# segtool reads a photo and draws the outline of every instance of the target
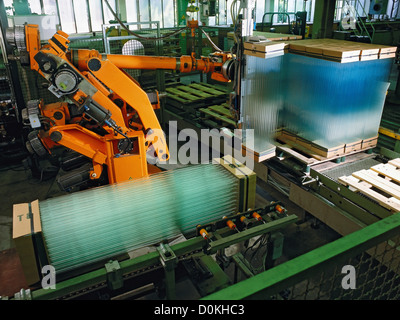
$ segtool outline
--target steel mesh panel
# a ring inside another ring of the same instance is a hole
[[[334,264],[331,268],[322,270],[313,277],[304,280],[289,288],[281,293],[285,299],[292,300],[398,300],[400,297],[400,269],[398,251],[399,253],[399,241],[397,238],[394,242],[389,240],[368,250],[339,264]],[[342,282],[345,275],[342,271],[342,267],[346,265],[354,266],[356,278],[354,289],[350,288],[347,289],[342,286]]]
[[[71,43],[70,41],[69,48],[72,49],[93,49],[98,51],[101,53],[105,52],[104,43],[102,38],[98,37],[90,37],[88,38],[70,38]]]
[[[152,28],[148,28],[149,24],[144,22],[142,23],[133,23],[134,27],[140,26],[140,30],[134,30],[134,32],[140,36],[137,36],[130,34],[119,25],[112,24],[103,26],[103,36],[105,40],[105,53],[110,54],[139,55],[154,56],[159,56],[163,53],[161,40],[153,40],[153,38],[158,38],[161,34],[156,22],[151,23]],[[152,89],[163,90],[163,83],[162,79],[163,75],[163,71],[149,70],[143,70],[123,69],[127,73],[140,83],[145,90]]]
[[[372,158],[369,158],[360,160],[347,164],[343,164],[337,167],[323,171],[323,174],[337,181],[338,178],[344,176],[351,176],[353,172],[359,171],[365,169],[369,169],[374,166],[379,164],[382,163]]]

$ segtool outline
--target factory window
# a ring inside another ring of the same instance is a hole
[[[44,14],[48,15],[55,14],[59,16],[60,24],[61,29],[70,34],[77,33],[97,32],[102,30],[102,24],[107,24],[111,22],[115,22],[115,18],[107,6],[106,1],[107,1],[115,12],[126,22],[137,22],[160,21],[160,28],[169,28],[176,27],[177,23],[176,10],[177,0],[82,0],[30,0],[26,1],[4,0],[5,7],[9,15],[14,15],[23,11],[27,14]],[[270,9],[267,5],[268,1],[260,0],[255,1],[255,21],[259,23],[262,21],[265,12],[271,11],[288,12],[307,11],[307,21],[312,21],[315,0],[278,0],[274,1],[275,7]],[[215,4],[216,12],[216,16],[209,17],[208,22],[209,25],[232,25],[232,12],[235,16],[238,12],[240,0],[216,0]],[[288,23],[287,15],[280,14],[274,16],[274,23]],[[200,20],[200,13],[195,13],[194,18]],[[140,26],[141,28],[154,27],[145,24]],[[138,26],[129,26],[130,30],[138,29]],[[267,14],[264,21],[269,21],[270,17]],[[290,15],[290,21],[293,21],[295,15]]]
[[[256,1],[255,14],[255,21],[258,22],[262,22],[262,20],[264,13],[268,12],[265,7],[265,1]]]
[[[60,17],[61,27],[64,32],[69,33],[76,33],[76,26],[75,21],[74,10],[72,2],[72,0],[58,0],[58,4],[60,13]]]
[[[34,14],[42,14],[42,10],[40,0],[29,0],[29,3],[31,11]],[[21,2],[23,2],[22,0]]]
[[[357,6],[356,2],[359,2],[355,0],[338,0],[336,1],[335,14],[335,21],[341,21],[343,17],[351,13],[349,11],[350,9],[351,8],[356,8]]]
[[[80,0],[81,1],[73,0],[57,0],[58,7],[58,11],[63,14],[59,14],[60,21],[62,30],[68,33],[84,33],[90,31],[90,25],[88,2]]]
[[[58,14],[57,9],[57,5],[56,0],[43,0],[43,8],[44,14],[49,15],[56,15]]]
[[[89,26],[89,9],[86,2],[85,2],[81,0],[80,1],[74,0],[76,1],[73,1],[76,29],[77,33],[83,33],[88,32],[90,31]]]
[[[136,4],[138,4],[134,1],[126,1],[126,14],[127,22],[137,22],[138,20],[138,14]],[[129,29],[133,30],[137,29],[137,26],[135,25],[131,26],[129,26]]]
[[[378,1],[380,0],[336,0],[335,17],[335,21],[340,21],[346,16],[348,16],[352,11],[356,18],[361,17],[367,17],[373,19],[396,19],[399,14],[399,5],[400,1],[398,0]],[[379,6],[380,10],[374,11],[375,4]]]
[[[280,14],[274,14],[273,19],[273,23],[277,23],[286,24],[290,21],[295,21],[295,12],[306,11],[307,13],[307,22],[312,22],[313,20],[315,5],[315,0],[303,1],[305,0],[279,0],[274,2],[274,12],[278,13]],[[267,15],[264,19],[264,22],[269,22],[271,16]]]
[[[4,4],[6,11],[7,14],[11,16],[14,15],[28,15],[33,13],[36,14],[42,14],[42,10],[40,2],[40,0],[19,1],[11,0],[4,0]]]
[[[104,19],[103,19],[105,24],[114,23],[116,19],[115,18],[110,10],[106,4],[103,4],[103,13]],[[109,4],[114,12],[118,13],[116,2],[116,0],[106,0]]]
[[[151,20],[150,13],[150,8],[149,1],[147,0],[141,0],[143,1],[139,1],[139,21],[149,21]],[[142,28],[149,28],[149,25],[141,25]]]
[[[103,18],[103,11],[102,0],[89,0],[89,10],[90,14],[91,30],[94,31],[100,31],[102,28],[102,24],[104,23]]]
[[[238,7],[237,2],[235,6],[234,0],[228,0],[227,3],[227,13],[228,11],[227,18],[227,24],[230,25],[232,24],[232,13],[236,12],[238,11]]]
[[[163,25],[163,16],[162,11],[163,1],[157,0],[150,0],[151,16],[151,20],[154,21],[159,21],[160,23],[160,27],[164,26]]]
[[[14,15],[15,14],[15,10],[13,6],[13,0],[4,0],[4,5],[6,12],[7,15],[10,16]]]
[[[227,16],[226,5],[226,1],[222,0],[221,0],[218,2],[218,6],[219,10],[217,10],[218,14],[218,24],[221,25],[226,25],[227,23]]]
[[[391,0],[393,1],[389,1],[388,8],[388,9],[387,13],[390,19],[395,19],[399,17],[400,10],[400,0]]]
[[[163,9],[164,19],[164,23],[163,27],[166,28],[174,27],[175,25],[175,1],[169,0],[163,0]]]

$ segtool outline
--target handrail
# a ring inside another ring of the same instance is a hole
[[[363,35],[361,34],[366,34],[372,43],[375,32],[375,28],[372,22],[367,23],[363,21],[365,20],[361,18],[363,14],[366,18],[368,16],[364,6],[361,1],[357,0],[356,0],[354,10],[355,17],[356,19],[356,23],[360,30],[356,28],[355,28],[353,33]],[[372,36],[370,33],[368,29],[366,24],[367,24],[371,27],[372,31]],[[362,9],[362,15],[360,15],[357,9],[358,7]]]
[[[375,28],[372,22],[369,22],[370,27],[371,25],[372,31],[372,37],[368,31],[366,25],[362,19],[357,19],[359,18],[357,8],[358,3],[362,9],[364,15],[367,17],[367,14],[365,10],[365,6],[363,5],[361,1],[357,0],[356,2],[356,6],[357,22],[358,23],[360,24],[368,36],[371,42],[372,42],[375,32]]]
[[[294,12],[265,12],[262,18],[262,22],[261,31],[264,31],[264,19],[266,15],[271,14],[271,18],[270,23],[272,25],[273,16],[276,14],[282,14],[287,15],[288,19],[289,31],[290,34],[292,31],[290,21],[290,14],[296,15],[295,14]]]

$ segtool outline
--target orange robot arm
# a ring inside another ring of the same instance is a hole
[[[108,61],[120,69],[162,70],[177,70],[183,73],[195,71],[200,71],[206,73],[211,73],[214,79],[224,82],[230,81],[233,76],[231,72],[232,62],[233,62],[231,54],[223,53],[215,53],[208,57],[203,57],[200,59],[196,59],[194,55],[190,56],[186,55],[179,57],[147,56],[138,56],[111,54],[101,54],[95,50],[78,49],[80,50],[72,50],[71,59],[74,64],[79,70],[84,71],[88,70],[87,64],[90,59],[95,58]]]
[[[169,160],[169,152],[164,135],[148,96],[134,79],[121,69],[166,69],[184,72],[199,71],[212,73],[212,78],[222,81],[228,81],[232,64],[231,54],[219,53],[198,59],[193,56],[183,56],[179,58],[117,55],[102,55],[94,50],[68,50],[69,41],[67,33],[59,31],[49,40],[47,45],[41,47],[38,26],[34,25],[26,25],[19,31],[24,30],[25,43],[21,43],[21,35],[15,37],[15,41],[28,56],[27,65],[48,80],[50,91],[59,98],[65,97],[74,103],[84,119],[89,120],[106,133],[101,135],[92,131],[88,127],[84,128],[76,123],[52,122],[50,129],[41,135],[45,145],[61,144],[91,158],[93,162],[92,179],[96,179],[101,172],[103,164],[107,167],[110,184],[148,175],[146,156],[150,150],[161,161]],[[57,107],[43,109],[51,119]],[[132,121],[135,115],[137,120]]]

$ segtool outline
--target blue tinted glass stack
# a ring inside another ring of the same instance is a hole
[[[242,120],[244,129],[254,129],[255,141],[255,150],[259,152],[266,148],[271,148],[270,143],[277,128],[283,128],[309,141],[326,148],[330,148],[370,138],[377,136],[387,90],[389,85],[388,81],[393,59],[384,59],[346,63],[335,62],[322,59],[288,53],[281,57],[266,59],[250,56],[246,56],[246,63],[244,77],[242,81]]]

